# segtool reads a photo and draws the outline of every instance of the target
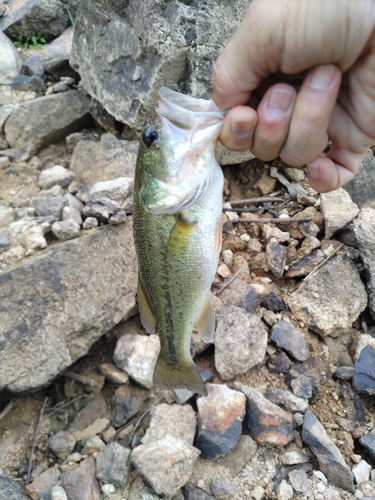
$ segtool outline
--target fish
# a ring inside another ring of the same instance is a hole
[[[134,237],[139,269],[138,274],[137,300],[142,324],[148,333],[159,333],[161,347],[154,370],[153,381],[155,387],[167,389],[184,388],[201,395],[207,395],[207,389],[191,356],[190,345],[192,330],[196,328],[204,342],[209,343],[214,335],[215,323],[211,286],[215,276],[222,244],[222,201],[224,180],[222,171],[215,157],[215,147],[221,130],[225,112],[219,111],[212,101],[196,98],[162,87],[159,91],[159,101],[156,110],[160,123],[157,127],[149,125],[143,130],[137,159],[134,183]]]

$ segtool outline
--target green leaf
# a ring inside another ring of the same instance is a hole
[[[31,38],[33,45],[36,45],[37,44],[37,40],[36,36],[32,36]]]
[[[44,44],[45,42],[46,44],[46,41],[44,37],[40,37],[39,41]]]

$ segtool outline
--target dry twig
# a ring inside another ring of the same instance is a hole
[[[242,212],[253,212],[262,211],[277,210],[281,210],[285,208],[296,209],[301,209],[301,205],[287,205],[281,204],[283,205],[275,206],[252,207],[232,208],[223,208],[223,211],[226,212],[230,211],[239,213]]]
[[[63,372],[64,376],[78,381],[85,385],[94,386],[98,385],[97,384],[96,380],[93,379],[84,375],[79,374],[67,370]]]
[[[313,274],[317,271],[334,255],[344,246],[344,243],[341,243],[336,249],[319,264],[304,278],[303,278],[301,282],[307,281]]]
[[[276,197],[281,191],[273,193],[276,196],[265,196],[256,198],[252,198],[240,200],[235,200],[228,202],[232,205],[241,205],[258,203],[269,202],[277,202],[275,201],[285,202],[285,198],[280,197]],[[287,198],[290,199],[290,197]]]
[[[239,268],[234,275],[227,279],[223,284],[223,286],[217,291],[212,293],[215,295],[217,295],[221,293],[236,277],[239,273],[241,269],[242,268]]]
[[[18,402],[20,400],[18,399],[14,399],[16,400],[11,400],[5,408],[0,413],[0,420],[5,417],[6,414],[10,411],[14,404]]]
[[[45,397],[43,404],[40,411],[39,417],[35,431],[31,450],[30,454],[29,459],[26,484],[29,484],[30,482],[31,471],[33,462],[33,457],[37,439],[38,437],[39,432],[41,423],[43,419],[43,416],[48,397]]]
[[[48,415],[44,416],[43,420],[50,417],[59,411],[61,411],[66,407],[81,399],[90,396],[86,394],[79,396],[65,403],[60,404],[56,405],[54,410],[50,413]]]
[[[312,217],[292,217],[284,218],[276,217],[274,218],[254,218],[250,219],[244,218],[240,218],[236,221],[232,221],[235,223],[239,222],[246,223],[253,223],[251,222],[260,223],[275,223],[288,224],[296,222],[306,222],[312,220]]]

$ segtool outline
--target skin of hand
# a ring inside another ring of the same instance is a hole
[[[375,144],[375,0],[253,0],[237,30],[215,63],[213,71],[213,100],[220,109],[228,109],[220,139],[228,149],[239,151],[251,150],[254,155],[264,161],[270,161],[278,156],[289,165],[297,167],[306,164],[311,187],[319,192],[327,192],[339,188],[353,178],[368,147]],[[320,155],[330,140],[333,144],[327,155]]]

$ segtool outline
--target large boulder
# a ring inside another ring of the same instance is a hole
[[[109,225],[86,233],[77,239],[53,245],[15,267],[4,272],[0,277],[0,390],[4,388],[17,392],[36,388],[48,383],[60,372],[86,353],[92,344],[121,320],[133,312],[135,305],[137,266],[132,233],[132,224],[128,222],[117,226]]]
[[[0,30],[0,52],[1,56],[0,73],[0,84],[10,84],[13,78],[19,75],[22,64],[22,59],[9,38]]]

